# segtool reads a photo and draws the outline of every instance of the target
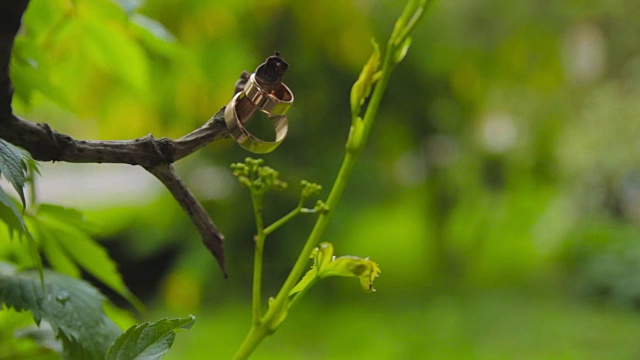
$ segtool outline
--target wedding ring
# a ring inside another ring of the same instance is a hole
[[[244,92],[247,97],[253,104],[264,112],[269,115],[284,115],[293,103],[294,97],[291,91],[285,84],[281,83],[275,89],[270,92],[265,91],[258,83],[255,78],[255,73],[251,75],[244,88]]]
[[[242,147],[249,151],[256,153],[267,153],[273,151],[286,137],[288,129],[288,120],[285,114],[293,102],[293,94],[287,86],[281,83],[273,90],[269,92],[265,91],[256,81],[254,73],[252,74],[246,84],[243,91],[235,95],[229,104],[225,107],[225,123],[231,137]],[[249,132],[244,125],[249,121],[256,111],[260,111],[267,115],[274,127],[275,133],[275,141],[266,141],[258,138]]]
[[[259,139],[247,130],[244,125],[254,113],[257,109],[248,99],[243,92],[235,95],[232,101],[225,107],[225,123],[231,137],[242,147],[249,151],[256,153],[267,153],[273,151],[286,137],[288,129],[288,121],[285,115],[268,116],[272,122],[275,130],[275,141],[267,141]]]

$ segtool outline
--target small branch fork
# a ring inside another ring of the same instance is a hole
[[[28,0],[14,0],[0,2],[0,138],[28,150],[36,161],[61,161],[77,163],[119,163],[141,166],[161,181],[178,202],[197,228],[202,237],[203,243],[216,258],[226,278],[226,273],[222,235],[202,206],[189,190],[173,168],[172,163],[193,153],[209,143],[228,136],[224,120],[224,107],[199,128],[177,139],[157,138],[150,134],[140,138],[131,140],[79,140],[53,130],[47,123],[34,123],[14,115],[11,106],[13,88],[9,74],[9,67],[14,39],[20,27],[22,18],[28,4]],[[259,66],[256,75],[264,85],[276,85],[280,83],[286,69],[286,62],[276,53]],[[244,87],[246,73],[243,73],[234,90],[239,93]]]

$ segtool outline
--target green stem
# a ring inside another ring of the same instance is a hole
[[[377,113],[389,79],[393,67],[392,58],[393,49],[387,49],[382,67],[382,75],[375,87],[366,110],[363,121],[364,125],[362,139],[356,148],[348,148],[337,176],[326,202],[327,207],[329,211],[321,213],[304,247],[296,261],[293,268],[269,309],[265,315],[264,319],[265,323],[276,315],[275,311],[282,311],[287,300],[290,292],[303,274],[307,267],[308,260],[320,240],[326,229],[330,219],[335,210],[358,158],[361,153]]]
[[[261,342],[268,334],[265,326],[252,325],[250,330],[247,335],[242,344],[232,359],[235,360],[243,360],[248,358]]]
[[[251,195],[257,232],[254,238],[255,245],[254,258],[254,264],[252,294],[252,327],[256,326],[259,324],[262,313],[262,295],[261,291],[263,262],[263,252],[266,235],[264,232],[264,228],[262,214],[262,195],[253,193]]]
[[[315,277],[309,284],[297,293],[295,295],[288,303],[288,310],[292,308],[294,305],[298,303],[303,296],[307,293],[309,289],[311,289],[316,282],[320,280],[320,278],[319,277]]]
[[[286,280],[261,321],[252,323],[258,328],[253,327],[238,350],[235,359],[245,359],[266,336],[274,331],[281,321],[282,317],[282,312],[286,312],[288,308],[287,300],[290,292],[302,276],[308,265],[309,258],[325,231],[341,197],[358,158],[364,146],[366,138],[370,131],[371,126],[376,115],[391,72],[391,60],[390,51],[386,52],[383,68],[383,75],[378,81],[372,95],[364,117],[364,128],[363,139],[356,148],[348,148],[335,181],[326,202],[328,211],[320,214],[313,229]],[[254,317],[256,313],[256,294],[255,287],[261,285],[255,281],[257,277],[262,275],[261,258],[259,264],[261,269],[257,270],[258,261],[256,256],[256,268],[254,268]]]
[[[287,300],[291,290],[296,284],[308,266],[309,258],[325,231],[331,217],[335,210],[345,188],[349,177],[355,165],[358,153],[348,152],[344,159],[326,203],[329,211],[320,214],[310,235],[306,242],[286,280],[266,314],[264,318],[265,322],[272,318],[276,317],[276,311],[282,311]]]
[[[273,223],[266,228],[265,227],[264,232],[265,236],[269,235],[287,222],[289,221],[301,213],[302,205],[302,201],[298,204],[298,206],[278,220]]]

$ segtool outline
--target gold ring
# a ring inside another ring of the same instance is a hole
[[[292,92],[285,84],[281,83],[273,90],[270,92],[265,91],[258,83],[255,78],[255,73],[250,75],[250,77],[245,86],[243,91],[247,97],[255,106],[259,108],[268,115],[284,115],[293,103],[294,97]]]
[[[235,95],[229,104],[225,107],[225,123],[231,137],[242,147],[249,151],[256,153],[267,153],[273,151],[286,137],[288,130],[288,120],[285,114],[293,103],[294,97],[292,92],[285,84],[281,83],[272,90],[268,92],[256,81],[255,74],[251,74],[244,87],[243,91]],[[258,138],[249,132],[244,126],[258,110],[266,114],[273,124],[275,131],[275,141],[266,141]]]
[[[286,137],[288,130],[288,118],[284,115],[273,115],[267,114],[269,118],[272,122],[276,133],[275,141],[268,141],[262,140],[256,137],[247,130],[244,125],[255,112],[258,108],[247,98],[243,91],[234,96],[233,100],[225,107],[225,120],[226,126],[232,138],[242,147],[249,151],[256,153],[267,153],[273,151]]]

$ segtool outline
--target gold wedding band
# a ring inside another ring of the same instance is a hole
[[[255,73],[250,75],[250,77],[246,84],[243,92],[252,103],[268,115],[284,115],[292,104],[294,99],[293,94],[289,88],[284,84],[280,83],[277,88],[270,92],[266,92],[258,83],[255,78]]]
[[[275,89],[270,92],[266,92],[255,80],[255,74],[252,74],[247,82],[243,91],[235,95],[229,104],[225,107],[225,123],[231,137],[242,147],[249,151],[256,153],[267,153],[273,151],[286,137],[288,129],[288,120],[285,114],[293,102],[293,94],[287,86],[281,83]],[[273,124],[275,131],[275,141],[266,141],[258,138],[249,132],[244,126],[258,110],[266,114]]]

